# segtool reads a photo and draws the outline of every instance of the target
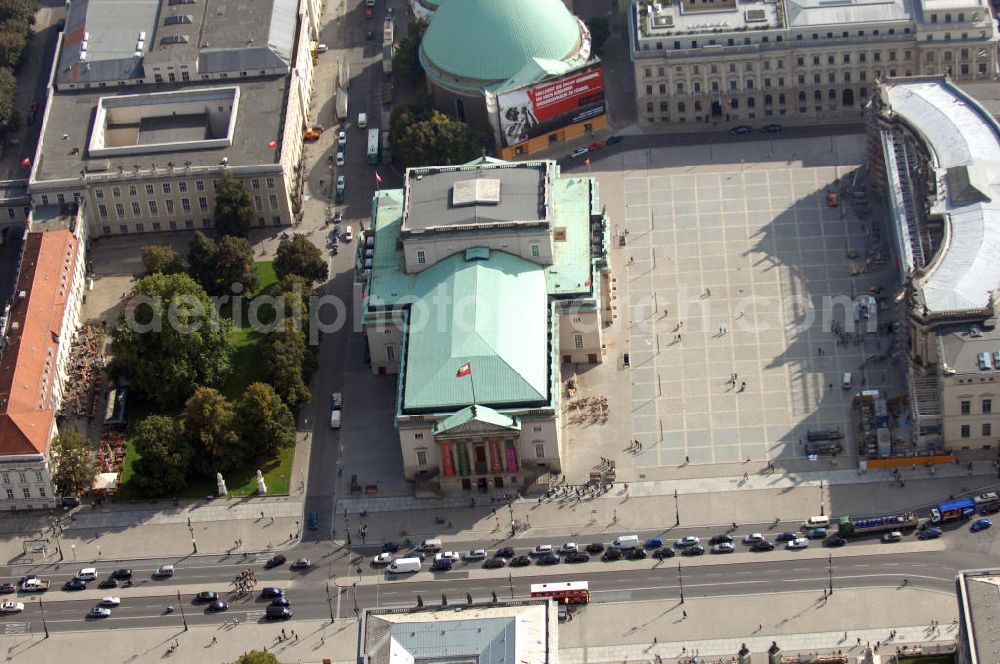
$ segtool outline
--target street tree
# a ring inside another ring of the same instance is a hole
[[[597,55],[601,55],[603,47],[610,34],[610,25],[607,18],[597,16],[586,19],[585,23],[591,34],[591,38],[592,52]]]
[[[236,664],[280,664],[279,659],[272,653],[253,650],[242,655],[233,663]]]
[[[146,275],[158,273],[169,274],[184,272],[185,268],[182,256],[170,246],[164,245],[147,245],[142,247],[142,262]]]
[[[220,386],[232,369],[230,359],[233,347],[231,336],[232,324],[228,319],[220,318],[204,290],[187,274],[155,274],[143,278],[135,286],[130,303],[112,333],[112,361],[108,368],[114,377],[125,373],[133,385],[149,396],[162,408],[172,408],[186,400],[198,385]]]
[[[429,24],[426,19],[420,18],[408,24],[407,35],[400,40],[393,55],[393,71],[413,83],[420,83],[424,76],[424,71],[419,59],[419,48],[424,34]]]
[[[267,335],[265,344],[266,370],[269,382],[284,401],[293,409],[310,399],[310,393],[302,375],[307,357],[306,336],[292,318],[286,318],[281,328],[274,331]]]
[[[17,130],[20,126],[20,117],[15,109],[15,100],[17,93],[17,82],[14,74],[11,69],[4,67],[0,67],[0,129],[9,131]]]
[[[214,288],[209,291],[213,295],[227,294],[231,292],[240,292],[246,294],[256,292],[259,282],[253,258],[253,248],[247,239],[240,237],[226,236],[219,242],[214,271]],[[235,284],[240,284],[242,288],[238,290],[233,288]]]
[[[186,486],[193,456],[192,444],[184,437],[179,421],[175,418],[159,415],[151,415],[140,420],[134,427],[133,438],[139,458],[133,462],[133,481],[142,494],[149,497],[162,496],[178,492]]]
[[[214,289],[215,279],[215,269],[219,248],[217,244],[199,229],[193,235],[189,244],[188,253],[188,271],[192,278],[206,290]]]
[[[472,160],[482,155],[482,145],[467,124],[451,118],[435,109],[429,112],[426,120],[419,120],[407,125],[398,126],[399,131],[394,143],[395,147],[394,152],[407,167],[461,164]]]
[[[278,449],[295,445],[295,422],[291,411],[269,384],[256,381],[247,387],[238,404],[236,411],[236,422],[243,446],[248,455],[257,455],[272,456]]]
[[[197,470],[203,475],[214,476],[215,472],[224,472],[242,466],[246,461],[245,450],[236,431],[235,414],[234,405],[223,395],[212,387],[198,387],[186,402],[184,412],[184,433],[195,449]]]
[[[235,178],[225,171],[217,182],[215,201],[214,217],[215,227],[220,236],[231,235],[241,237],[246,237],[253,223],[255,216],[255,211],[251,194],[245,183]]]
[[[325,281],[328,276],[328,266],[321,250],[304,235],[299,233],[295,233],[279,242],[273,265],[276,276],[281,279],[289,275],[296,275],[315,283]]]
[[[63,495],[73,495],[88,490],[92,487],[97,473],[94,455],[89,442],[86,437],[75,429],[68,428],[61,431],[52,439],[52,453],[54,466],[53,481],[59,493]]]

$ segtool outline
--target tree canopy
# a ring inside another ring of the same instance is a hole
[[[37,10],[37,0],[0,0],[0,131],[11,131],[19,128],[21,120],[15,109],[15,101],[17,90],[14,70],[27,54],[27,44],[32,35],[31,28],[35,21],[34,15]]]
[[[393,55],[393,71],[413,83],[419,83],[425,75],[418,56],[420,45],[424,34],[429,24],[426,19],[419,18],[408,24],[407,35],[400,40]]]
[[[482,144],[467,124],[451,118],[430,106],[426,101],[395,108],[390,124],[394,153],[404,165],[408,167],[463,164],[482,155]]]
[[[164,245],[147,245],[142,247],[142,262],[146,275],[158,273],[167,274],[179,273],[184,271],[184,262],[182,256],[170,246]]]
[[[241,398],[236,410],[236,422],[243,445],[248,455],[274,455],[280,448],[295,445],[295,422],[291,411],[269,384],[257,382],[249,385]]]
[[[603,17],[591,17],[586,20],[585,23],[590,32],[591,36],[592,52],[597,55],[601,55],[604,45],[610,34],[610,25],[607,19]]]
[[[303,376],[308,354],[305,334],[292,318],[286,318],[281,328],[273,331],[266,337],[265,350],[267,376],[269,381],[285,403],[294,408],[310,399],[310,393]]]
[[[231,370],[230,356],[232,351],[231,321],[218,316],[204,290],[187,274],[154,274],[141,279],[136,285],[126,310],[112,334],[112,349],[114,358],[109,368],[113,375],[126,372],[132,384],[148,395],[161,407],[168,408],[181,404],[199,385],[220,386]]]
[[[219,249],[218,245],[202,231],[197,230],[193,235],[189,244],[187,260],[189,265],[188,272],[194,280],[206,290],[215,285],[215,265]]]
[[[214,280],[213,288],[208,289],[210,294],[217,295],[233,292],[252,293],[257,290],[259,279],[253,260],[253,247],[247,239],[241,237],[225,236],[219,243],[214,268]],[[234,289],[234,284],[241,284],[242,290]]]
[[[235,409],[233,404],[215,389],[208,387],[198,387],[186,403],[184,413],[184,433],[195,449],[197,465],[200,473],[207,476],[237,468],[243,465],[247,459],[235,427]]]
[[[279,659],[272,653],[253,650],[239,657],[233,664],[280,664]]]
[[[133,464],[134,481],[139,490],[146,496],[161,496],[176,492],[185,488],[194,449],[184,436],[179,422],[174,418],[158,415],[152,415],[140,420],[135,426],[133,433],[136,451],[140,456]]]
[[[217,182],[215,201],[214,217],[215,227],[220,236],[230,235],[240,237],[246,237],[253,223],[255,216],[255,210],[251,193],[244,183],[225,172]]]
[[[315,283],[325,281],[328,276],[328,266],[321,250],[304,235],[299,233],[295,233],[289,237],[282,239],[279,243],[273,265],[276,276],[280,279],[290,275],[296,275]]]
[[[85,436],[76,430],[67,428],[59,432],[52,442],[54,466],[53,481],[58,491],[63,495],[77,494],[91,488],[97,473],[94,456],[89,443]]]

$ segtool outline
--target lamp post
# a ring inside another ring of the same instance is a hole
[[[186,621],[186,616],[184,610],[184,608],[179,590],[177,592],[178,605],[180,606],[184,631],[188,631],[188,625]]]
[[[819,487],[820,493],[820,514],[821,516],[825,515],[824,506],[823,482],[821,478]]]
[[[331,624],[335,623],[335,617],[333,613],[332,604],[332,598],[330,594],[330,585],[328,580],[326,583],[326,593],[331,623]]]
[[[513,573],[509,572],[509,586],[510,594],[512,601],[514,598],[514,592],[512,578],[512,574]]]
[[[832,554],[828,554],[828,565],[829,587],[828,589],[831,596],[833,593],[832,567]]]
[[[683,585],[682,572],[682,568],[680,563],[678,561],[678,577],[680,593],[680,603],[683,604],[685,600],[684,599]]]
[[[357,584],[356,581],[353,585],[354,593],[353,592],[354,598],[354,611],[357,617],[359,613],[359,607],[357,601]]]
[[[675,507],[675,526],[679,526],[680,522],[679,513],[679,507],[678,492],[676,488],[674,489]]]
[[[44,607],[43,601],[41,597],[39,597],[39,602],[45,637],[49,639],[49,632],[47,627],[47,623],[45,618]]]

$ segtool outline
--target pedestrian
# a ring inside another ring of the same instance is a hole
[[[762,629],[762,622],[758,627],[758,631],[761,631]]]
[[[687,618],[687,614],[686,610],[682,610],[682,616],[683,618]]]
[[[274,521],[274,517],[272,516],[270,520],[270,521],[273,525]]]
[[[744,391],[746,387],[746,383],[744,380],[741,384],[740,391]]]
[[[689,455],[688,457],[686,454],[685,459],[685,463],[689,463],[690,461]]]
[[[260,514],[261,515],[260,518],[263,519],[265,518],[264,512],[262,510]]]
[[[857,637],[857,646],[860,646],[861,642],[861,637]]]

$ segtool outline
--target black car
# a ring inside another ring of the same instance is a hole
[[[539,558],[538,563],[540,565],[550,565],[559,564],[561,560],[560,556],[558,554],[550,552]]]
[[[578,563],[589,562],[590,558],[590,554],[581,551],[577,551],[569,554],[565,557],[566,562],[571,563]]]
[[[508,562],[506,558],[499,557],[495,557],[485,561],[482,566],[487,569],[493,569],[502,568],[507,566]]]
[[[782,126],[776,123],[772,123],[766,125],[759,130],[763,133],[776,133],[782,131]]]
[[[82,580],[77,578],[73,578],[68,581],[64,584],[63,589],[73,591],[83,590],[87,588],[87,583]]]
[[[98,588],[103,589],[112,589],[117,588],[119,584],[117,580],[112,577],[103,580],[98,584]]]
[[[131,569],[123,568],[114,571],[111,575],[114,578],[118,580],[131,580],[133,574]]]
[[[623,556],[622,550],[615,548],[610,548],[605,551],[602,557],[602,560],[607,561],[612,561],[621,559]]]
[[[217,601],[219,597],[218,593],[214,591],[203,591],[198,593],[195,597],[195,602],[210,602]]]
[[[389,541],[382,544],[381,551],[385,553],[397,553],[401,548],[401,543],[396,541]]]
[[[622,137],[620,136],[614,135],[609,137],[605,140],[606,145],[613,145],[618,143],[622,141]]]
[[[652,554],[652,557],[658,559],[670,558],[675,556],[675,550],[669,547],[664,547],[654,551]]]
[[[598,554],[603,552],[605,548],[603,544],[599,543],[592,543],[585,546],[585,551],[591,554]]]
[[[286,563],[287,559],[285,555],[281,554],[277,554],[267,561],[264,565],[265,569],[271,569]]]
[[[700,545],[692,545],[694,546],[687,547],[682,550],[682,555],[687,556],[697,556],[705,554],[705,548]]]
[[[824,541],[824,545],[828,547],[841,547],[846,545],[847,541],[845,538],[838,536],[831,536]]]
[[[280,606],[268,606],[266,609],[265,616],[267,619],[274,620],[279,619],[283,620],[290,619],[293,614],[291,608]]]
[[[775,546],[774,543],[767,540],[762,540],[753,544],[750,548],[751,551],[756,552],[765,552],[774,550]]]
[[[752,127],[745,125],[742,125],[731,128],[729,132],[730,136],[741,135],[747,135],[753,133]]]
[[[515,549],[512,547],[503,547],[496,551],[495,557],[500,558],[504,558],[509,560],[516,557]]]
[[[531,560],[528,556],[524,555],[519,555],[510,560],[509,565],[511,567],[519,567],[528,566],[532,564]]]
[[[450,571],[453,565],[452,560],[448,558],[444,558],[434,561],[431,567],[431,571],[439,572],[442,571]]]
[[[16,592],[16,586],[11,583],[4,583],[0,585],[0,594],[8,594]]]
[[[641,560],[647,558],[647,554],[645,550],[640,548],[634,548],[629,550],[625,557],[629,560]]]
[[[269,606],[274,607],[286,607],[290,606],[290,602],[285,596],[275,598],[271,601]]]
[[[275,587],[264,587],[261,591],[261,597],[266,598],[270,598],[281,597],[285,594],[283,589]]]
[[[731,543],[734,541],[732,536],[728,534],[720,534],[712,537],[709,541],[709,545],[714,545],[724,543]]]
[[[206,607],[207,611],[212,612],[221,612],[226,610],[229,608],[229,604],[225,602],[221,601],[214,601]]]

